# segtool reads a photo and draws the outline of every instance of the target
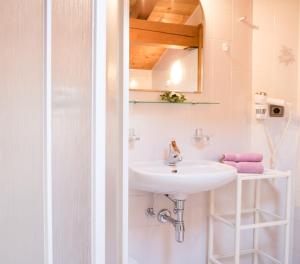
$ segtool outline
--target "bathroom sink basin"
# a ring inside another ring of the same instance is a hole
[[[230,166],[216,162],[206,160],[184,161],[180,162],[175,166],[169,166],[162,160],[158,160],[156,161],[151,161],[134,163],[129,166],[129,177],[130,187],[137,190],[146,191],[156,193],[168,194],[177,197],[183,197],[189,194],[212,190],[230,182],[236,178],[236,169]]]

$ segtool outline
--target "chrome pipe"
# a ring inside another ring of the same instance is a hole
[[[174,213],[176,214],[175,229],[175,237],[177,242],[182,243],[184,240],[185,225],[184,224],[184,200],[175,200],[175,204]]]
[[[182,243],[184,242],[184,233],[185,229],[184,222],[180,222],[176,221],[175,224],[175,238],[177,242]]]
[[[174,209],[174,214],[176,214],[176,218],[173,218],[169,210],[165,209],[162,210],[158,213],[157,218],[161,223],[170,223],[174,226],[175,230],[175,237],[176,241],[180,243],[184,242],[184,234],[185,230],[184,219],[184,200],[171,200],[173,201],[175,206]]]

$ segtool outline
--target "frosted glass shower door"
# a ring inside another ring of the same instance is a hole
[[[43,52],[44,44],[43,0],[14,0],[12,1],[0,1],[0,263],[7,264],[43,264],[45,255],[44,248],[44,153],[44,59]]]
[[[53,92],[53,231],[53,255],[55,264],[91,264],[91,178],[92,172],[91,165],[92,141],[91,143],[92,104],[92,1],[70,0],[52,0],[52,70]]]
[[[0,2],[0,263],[7,264],[104,264],[104,244],[105,172],[103,168],[105,148],[96,147],[98,143],[103,145],[105,126],[104,122],[105,110],[103,101],[106,95],[102,93],[105,76],[105,54],[100,45],[94,44],[93,24],[97,22],[97,35],[105,31],[105,25],[102,20],[105,8],[104,1],[60,0],[10,0]],[[94,62],[92,53],[103,55]],[[97,36],[97,44],[101,40]]]
[[[59,0],[10,0],[0,2],[0,264],[104,264],[105,232],[105,167],[105,88],[105,48],[101,41],[101,34],[105,34],[105,1]]]

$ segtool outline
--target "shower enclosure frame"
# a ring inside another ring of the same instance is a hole
[[[106,126],[106,89],[102,89],[106,86],[106,63],[106,45],[107,9],[108,0],[93,0],[92,3],[92,65],[92,92],[91,135],[92,140],[91,145],[91,230],[91,264],[101,264],[105,263],[106,255],[105,251],[106,247],[106,239],[105,235],[106,225],[105,218],[106,196],[106,169],[105,160],[106,150],[105,146],[106,136],[105,130]],[[44,177],[44,194],[44,264],[53,264],[53,225],[52,221],[53,213],[52,201],[53,197],[52,180],[52,114],[53,110],[52,92],[52,11],[53,0],[44,0],[44,86]]]
[[[0,138],[1,228],[4,237],[0,242],[1,263],[28,263],[32,264],[77,263],[97,264],[112,263],[128,263],[128,96],[128,76],[127,65],[129,60],[128,47],[128,1],[118,0],[37,0],[29,1],[0,1],[0,32],[4,36],[1,40],[0,59],[1,74],[0,81],[1,134]]]

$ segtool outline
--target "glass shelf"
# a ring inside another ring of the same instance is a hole
[[[130,100],[129,103],[132,104],[164,104],[181,105],[217,105],[221,103],[217,102],[213,102],[199,101],[195,101],[179,103],[175,103],[160,101],[148,101],[134,100]]]

